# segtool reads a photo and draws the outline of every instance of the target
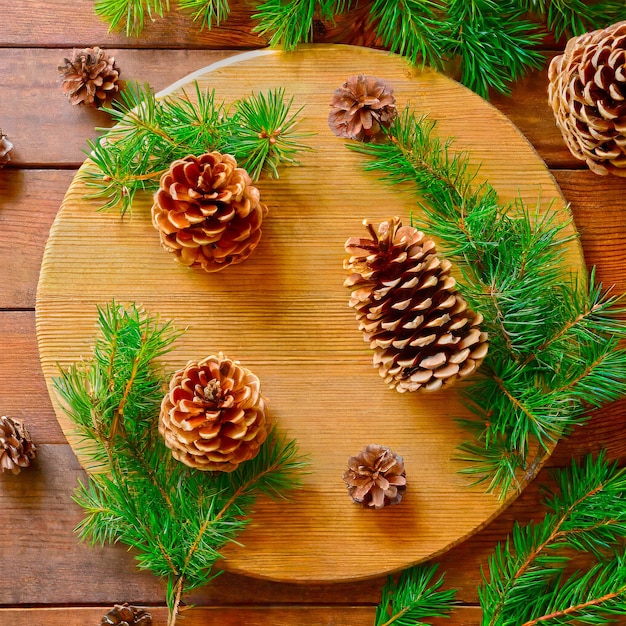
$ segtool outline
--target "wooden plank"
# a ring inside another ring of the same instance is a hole
[[[265,40],[252,33],[251,15],[256,12],[254,5],[240,0],[230,2],[231,12],[227,21],[210,31],[200,29],[200,25],[191,21],[189,14],[178,10],[174,1],[172,9],[163,20],[156,15],[154,21],[147,19],[140,37],[128,37],[122,32],[109,32],[110,26],[96,15],[94,9],[95,0],[75,0],[71,3],[61,0],[20,0],[16,2],[0,2],[0,22],[3,26],[0,36],[0,46],[61,47],[81,47],[93,45],[109,47],[158,48],[247,48],[264,46]]]
[[[41,165],[77,166],[83,161],[88,139],[94,139],[98,134],[94,128],[111,125],[108,115],[88,107],[73,107],[61,93],[60,82],[56,67],[72,50],[65,48],[50,48],[34,49],[0,48],[0,74],[3,78],[3,88],[0,92],[0,109],[2,113],[2,127],[14,144],[12,166],[26,165],[30,167]],[[547,80],[545,71],[535,71],[515,86],[512,97],[496,96],[492,103],[509,118],[526,136],[550,167],[583,168],[583,164],[570,155],[554,123],[554,118],[547,102]],[[122,81],[148,82],[157,92],[192,72],[233,54],[234,50],[142,50],[109,48],[121,69]],[[0,12],[14,9],[14,3],[1,3]],[[436,118],[446,110],[429,112]],[[74,6],[63,2],[70,12]],[[328,85],[329,93],[334,86]]]
[[[0,96],[0,107],[2,128],[14,145],[10,168],[25,166],[31,167],[48,166],[76,167],[84,161],[89,139],[93,140],[100,134],[95,128],[111,126],[109,114],[90,107],[72,106],[62,93],[57,67],[72,51],[68,49],[23,49],[7,48],[0,50],[0,74],[4,80]],[[115,57],[121,69],[121,79],[126,82],[147,83],[157,91],[192,72],[233,54],[232,52],[204,50],[194,51],[121,50],[109,49],[109,53]]]

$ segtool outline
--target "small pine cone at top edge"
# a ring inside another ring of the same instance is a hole
[[[348,468],[343,475],[343,479],[353,500],[367,508],[381,509],[386,505],[399,503],[406,489],[406,474],[403,459],[387,447],[371,443],[355,456],[348,458]]]
[[[12,143],[8,140],[7,135],[0,128],[0,168],[7,164],[10,160],[10,153],[14,147]]]
[[[85,105],[99,108],[105,103],[107,99],[119,91],[119,78],[120,72],[114,58],[98,46],[81,49],[74,49],[71,58],[65,58],[62,64],[58,66],[59,73],[62,78],[62,90],[72,105]]]
[[[363,238],[351,237],[344,246],[351,256],[343,262],[349,275],[343,284],[352,290],[349,304],[355,311],[360,330],[374,352],[373,363],[388,386],[400,392],[415,391],[436,391],[474,373],[488,351],[487,333],[481,331],[482,316],[471,311],[456,289],[456,282],[450,273],[450,261],[437,257],[435,242],[413,227],[403,226],[398,217],[381,222],[377,230],[366,220],[369,237]]]
[[[159,431],[174,458],[198,470],[232,472],[243,462],[254,458],[267,437],[266,401],[261,394],[259,378],[251,371],[220,353],[198,361],[190,361],[173,375],[170,381],[169,390],[162,401],[159,422]]]
[[[567,43],[564,53],[553,58],[549,67],[548,99],[553,111],[556,123],[570,152],[577,158],[586,162],[591,171],[600,175],[611,174],[626,178],[626,21],[621,21],[606,28],[593,31],[570,39]]]
[[[247,259],[260,242],[262,221],[267,213],[267,206],[261,202],[259,189],[254,186],[247,170],[237,166],[234,156],[213,151],[199,156],[191,155],[173,162],[160,179],[160,186],[155,194],[152,210],[152,223],[159,233],[162,246],[183,265],[211,272],[218,271]]]
[[[391,86],[383,79],[361,74],[349,77],[345,83],[333,92],[328,120],[329,127],[336,136],[367,142],[374,139],[390,126],[397,115],[396,102]]]
[[[152,626],[152,617],[150,613],[143,609],[131,606],[127,603],[122,604],[117,604],[103,616],[100,622],[100,626]]]
[[[0,472],[10,471],[14,474],[18,474],[24,468],[28,467],[33,459],[36,457],[36,447],[33,443],[29,434],[22,421],[5,416],[0,416]]]

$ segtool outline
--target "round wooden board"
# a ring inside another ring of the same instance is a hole
[[[571,218],[557,185],[536,153],[509,121],[486,102],[458,84],[434,72],[415,70],[399,57],[365,48],[320,45],[304,47],[291,54],[268,49],[239,55],[199,71],[172,86],[161,96],[184,89],[193,95],[192,81],[216,90],[216,99],[228,103],[252,93],[283,86],[297,108],[302,106],[300,129],[316,133],[308,142],[315,150],[301,155],[302,166],[284,169],[279,180],[262,179],[258,186],[269,209],[260,246],[248,261],[211,275],[180,267],[161,247],[149,216],[151,197],[138,197],[130,219],[97,211],[99,202],[85,199],[86,187],[76,178],[71,185],[51,231],[44,258],[37,297],[37,332],[43,369],[61,425],[73,446],[70,423],[56,405],[50,382],[62,367],[90,354],[96,330],[96,304],[134,302],[188,330],[164,363],[172,371],[189,360],[221,351],[258,373],[274,419],[287,435],[298,439],[301,451],[310,457],[310,473],[304,478],[304,488],[286,502],[259,500],[239,546],[229,545],[224,551],[224,569],[284,581],[332,581],[357,579],[391,572],[438,555],[480,529],[507,505],[457,473],[461,466],[454,458],[455,448],[468,437],[453,420],[467,414],[456,389],[430,395],[400,394],[386,388],[371,364],[371,354],[359,331],[343,284],[344,243],[349,236],[364,234],[362,218],[378,221],[399,214],[407,221],[416,208],[414,195],[385,185],[362,169],[365,158],[350,151],[327,128],[330,94],[352,74],[364,73],[384,77],[393,85],[400,110],[409,102],[416,113],[437,120],[439,135],[456,137],[455,149],[471,151],[472,161],[481,165],[480,176],[489,179],[505,201],[520,196],[534,206],[540,196],[543,212],[551,202],[564,219]],[[409,485],[400,505],[373,512],[351,502],[341,477],[348,458],[370,443],[385,444],[404,457]],[[573,270],[585,268],[580,245],[573,242],[568,252]]]

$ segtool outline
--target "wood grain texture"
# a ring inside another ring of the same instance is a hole
[[[540,193],[545,211],[552,200],[559,219],[569,219],[561,193],[538,156],[510,123],[475,95],[435,72],[415,72],[404,60],[364,48],[314,46],[292,54],[267,52],[248,54],[226,64],[215,65],[173,86],[178,90],[195,79],[216,89],[217,98],[230,102],[250,91],[285,85],[296,107],[306,105],[301,130],[316,133],[309,142],[315,150],[302,156],[303,168],[289,168],[279,180],[258,183],[271,212],[253,260],[215,275],[187,271],[162,252],[149,219],[150,197],[143,196],[134,205],[130,222],[96,213],[94,201],[86,201],[84,183],[75,178],[52,229],[41,273],[37,305],[38,333],[45,376],[50,377],[57,363],[65,365],[87,354],[93,341],[95,304],[134,301],[189,330],[168,361],[169,367],[219,351],[239,359],[261,377],[274,420],[310,454],[312,473],[305,478],[305,487],[289,505],[261,501],[242,540],[246,548],[230,545],[224,551],[227,569],[280,580],[348,580],[383,574],[432,557],[476,531],[499,512],[503,503],[458,475],[453,450],[468,436],[448,417],[469,415],[456,392],[402,395],[386,389],[371,370],[371,354],[356,335],[355,324],[342,283],[343,242],[359,231],[364,216],[377,222],[393,214],[408,216],[414,209],[414,197],[393,191],[362,170],[362,157],[348,152],[329,130],[326,122],[330,89],[366,66],[373,74],[387,77],[394,86],[400,109],[410,100],[416,112],[437,119],[441,136],[454,136],[459,150],[470,149],[481,166],[480,175],[489,179],[505,201],[520,194],[534,206]],[[371,442],[383,443],[402,455],[414,483],[401,505],[374,514],[350,503],[341,479],[347,458]],[[577,242],[568,251],[571,268],[576,271],[584,266]],[[369,555],[373,547],[384,555],[373,561]],[[60,411],[60,423],[67,431],[68,423]]]

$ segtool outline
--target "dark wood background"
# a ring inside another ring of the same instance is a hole
[[[14,144],[11,163],[0,172],[0,414],[24,419],[40,451],[34,466],[18,476],[0,474],[0,626],[82,626],[99,623],[100,617],[117,601],[151,606],[156,624],[165,624],[164,586],[148,573],[137,571],[132,557],[123,546],[92,547],[79,543],[72,529],[81,520],[81,512],[71,499],[77,481],[85,476],[56,421],[40,370],[35,333],[35,297],[40,264],[48,232],[70,181],[84,157],[87,139],[97,137],[95,127],[110,125],[108,115],[88,108],[72,107],[62,94],[56,66],[76,47],[100,45],[116,57],[123,79],[147,82],[158,91],[191,72],[241,50],[266,46],[266,41],[252,33],[254,7],[241,0],[231,0],[232,13],[227,22],[211,32],[201,31],[176,10],[146,27],[140,39],[110,33],[94,12],[94,0],[5,0],[0,3],[0,126]],[[547,80],[545,67],[515,85],[511,97],[494,96],[492,102],[517,125],[548,165],[570,203],[589,267],[596,265],[598,278],[617,292],[626,292],[626,179],[597,177],[569,154],[556,128],[546,97]],[[187,599],[201,607],[188,612],[184,624],[304,625],[372,625],[383,579],[328,585],[301,585],[270,582],[225,574]],[[480,624],[477,591],[482,569],[495,544],[506,537],[515,520],[526,523],[543,515],[538,503],[538,484],[548,481],[547,467],[500,519],[438,559],[449,586],[456,587],[462,605],[446,623],[452,626]],[[606,449],[610,459],[626,459],[625,401],[616,402],[595,413],[588,424],[558,446],[547,466],[560,467],[585,454]],[[367,4],[335,23],[316,28],[316,41],[376,45],[375,39],[364,26]],[[564,44],[555,44],[545,54],[548,61]]]

